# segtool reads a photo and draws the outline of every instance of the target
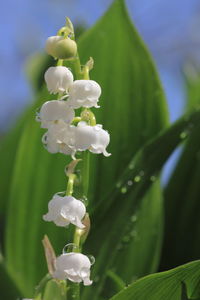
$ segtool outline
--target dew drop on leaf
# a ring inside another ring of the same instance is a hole
[[[133,181],[132,180],[128,180],[127,184],[128,186],[132,186],[133,185]]]
[[[138,216],[134,215],[132,216],[131,217],[131,222],[136,222],[137,221],[137,217]]]
[[[150,181],[154,182],[156,180],[156,176],[152,175],[151,177],[150,175]]]
[[[127,188],[126,187],[122,187],[121,189],[121,193],[124,194],[127,192]]]
[[[180,138],[183,139],[184,139],[188,136],[188,132],[184,131],[180,134]]]
[[[136,182],[140,182],[141,178],[142,177],[138,175],[134,177],[134,181]]]

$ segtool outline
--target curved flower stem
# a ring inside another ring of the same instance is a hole
[[[70,174],[69,176],[68,174],[68,179],[66,192],[66,196],[71,196],[73,193],[73,189],[74,183],[76,176],[75,174]]]

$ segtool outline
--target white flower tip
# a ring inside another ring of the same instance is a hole
[[[79,228],[82,229],[86,227],[84,226],[86,225],[82,224],[81,220],[77,217],[75,217],[75,220],[72,220],[71,223],[75,225]]]
[[[93,281],[88,278],[85,278],[83,282],[84,285],[87,286],[91,285],[93,282]]]
[[[44,216],[42,217],[44,221],[49,221],[48,214],[44,214],[46,215],[42,215]]]
[[[104,156],[108,157],[111,156],[111,153],[108,153],[106,150],[103,152]]]

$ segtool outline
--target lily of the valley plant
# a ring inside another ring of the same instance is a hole
[[[44,240],[45,250],[49,272],[48,279],[53,278],[58,281],[65,281],[66,293],[74,299],[79,299],[80,293],[77,283],[82,283],[86,286],[92,284],[92,280],[90,277],[91,266],[95,261],[82,252],[82,247],[89,231],[89,216],[87,212],[86,204],[82,198],[78,199],[73,195],[76,188],[74,185],[77,180],[79,185],[82,185],[84,194],[87,195],[88,184],[83,182],[88,180],[88,174],[89,152],[96,154],[110,155],[106,149],[109,143],[110,139],[109,133],[105,130],[101,124],[96,124],[95,114],[91,111],[92,107],[99,109],[99,99],[101,95],[101,88],[99,84],[89,78],[90,69],[94,66],[92,57],[84,66],[81,66],[77,50],[77,46],[74,40],[74,33],[73,26],[68,18],[65,27],[61,28],[56,36],[49,37],[46,42],[46,52],[57,60],[57,65],[49,68],[45,73],[44,77],[49,93],[57,95],[54,100],[46,101],[37,113],[36,119],[46,131],[42,138],[42,142],[48,152],[71,156],[72,160],[70,164],[66,167],[66,174],[68,178],[66,192],[55,192],[48,204],[48,211],[43,217],[44,221],[53,222],[56,226],[65,227],[67,231],[70,226],[74,226],[74,237],[73,241],[67,241],[70,246],[66,246],[60,256],[56,257],[53,254],[49,255],[49,252],[54,253],[49,241],[47,243],[47,236]],[[71,70],[63,65],[65,60],[69,60],[76,68],[76,74],[72,74]],[[80,178],[77,177],[76,166],[82,162],[81,174]],[[38,297],[40,290],[40,284],[35,297]]]

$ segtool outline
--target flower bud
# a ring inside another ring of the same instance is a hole
[[[41,127],[44,128],[48,128],[49,126],[53,124],[53,122],[60,120],[64,121],[66,123],[71,123],[75,115],[74,111],[69,105],[66,101],[60,100],[52,100],[44,103],[41,108],[39,113],[37,114],[36,119],[36,120],[41,122]]]
[[[47,86],[48,91],[53,94],[59,93],[63,93],[68,91],[68,89],[73,82],[73,75],[71,71],[66,67],[62,66],[57,66],[55,67],[50,67],[45,73],[45,75],[44,75]]]
[[[61,36],[52,36],[48,38],[46,42],[45,48],[47,53],[52,56],[55,57],[56,57],[55,52],[55,47],[57,42],[63,39],[63,37]]]
[[[81,229],[85,227],[81,222],[86,212],[86,209],[84,203],[79,200],[78,200],[71,196],[68,196],[62,197],[56,194],[57,195],[54,195],[52,200],[49,201],[48,208],[49,210],[47,214],[42,217],[46,221],[52,221],[58,226],[64,227],[70,224],[70,223],[73,224]]]
[[[64,38],[55,43],[55,57],[59,59],[70,59],[74,57],[77,53],[77,46],[76,42],[72,40],[69,38]]]
[[[94,107],[98,108],[99,107],[97,103],[101,94],[101,88],[98,83],[92,80],[75,80],[69,89],[69,99],[68,101],[71,106],[76,109],[82,107],[91,108],[89,107]]]
[[[91,285],[92,281],[90,279],[90,273],[91,263],[89,259],[86,255],[80,253],[70,252],[71,253],[62,254],[61,256],[57,257],[55,264],[56,268],[56,270],[53,275],[54,278],[58,279],[63,280],[67,279],[73,282],[79,283],[83,281],[84,286]]]

